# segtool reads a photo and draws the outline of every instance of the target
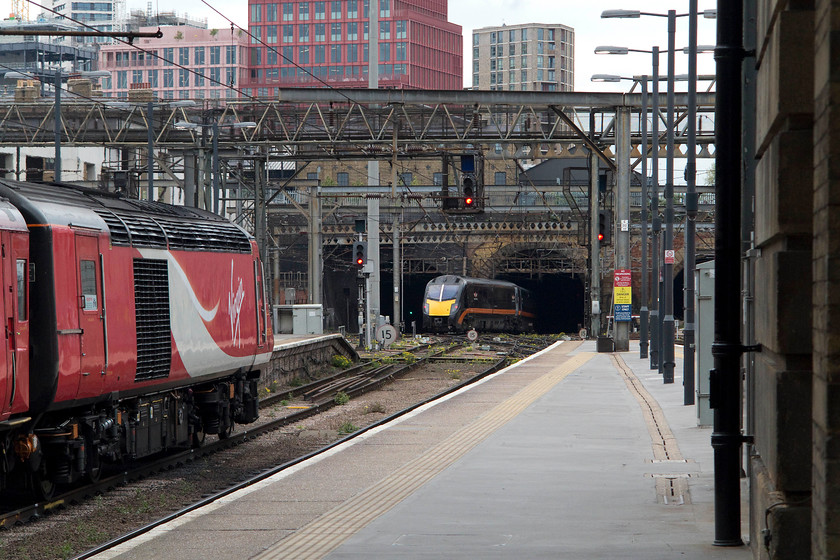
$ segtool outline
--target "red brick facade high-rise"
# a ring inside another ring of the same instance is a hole
[[[249,0],[249,29],[253,37],[250,49],[248,93],[259,97],[272,97],[280,87],[316,87],[325,82],[335,87],[368,87],[368,48],[369,0],[331,0],[317,1],[285,0]],[[379,85],[383,88],[412,89],[461,89],[463,85],[463,43],[461,26],[448,22],[448,0],[379,0]]]

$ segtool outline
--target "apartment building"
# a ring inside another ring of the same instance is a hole
[[[250,46],[250,94],[262,97],[275,95],[276,88],[317,86],[324,82],[336,87],[368,87],[369,0],[287,1],[249,0],[249,28],[254,37]],[[378,32],[379,84],[382,88],[443,89],[462,89],[463,48],[461,26],[448,22],[448,0],[379,0]]]
[[[473,31],[472,51],[473,63],[472,89],[484,90],[561,91],[572,91],[574,82],[574,29],[560,24],[549,24],[529,23],[496,27],[485,27]]]
[[[247,73],[248,37],[243,31],[226,29],[210,29],[187,26],[160,26],[164,38],[158,39],[138,39],[135,43],[140,49],[125,44],[103,45],[100,50],[99,69],[111,71],[111,77],[102,79],[103,96],[126,99],[132,89],[143,88],[151,89],[161,99],[237,99]],[[156,31],[158,27],[141,27],[141,31]]]

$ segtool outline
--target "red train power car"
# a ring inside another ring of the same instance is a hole
[[[258,416],[257,380],[270,359],[274,338],[267,317],[262,265],[255,242],[245,231],[216,215],[197,209],[130,200],[98,191],[63,185],[31,184],[0,179],[0,308],[6,336],[0,345],[0,493],[7,488],[27,485],[43,498],[51,497],[56,484],[98,478],[104,465],[123,462],[200,442],[204,434],[229,435],[234,423],[252,423]]]

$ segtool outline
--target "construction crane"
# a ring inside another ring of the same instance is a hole
[[[29,2],[26,0],[12,0],[12,15],[16,18],[22,21],[29,21]]]

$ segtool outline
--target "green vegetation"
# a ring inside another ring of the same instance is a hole
[[[348,358],[342,355],[334,355],[331,359],[331,365],[342,369],[346,368],[352,365],[352,361]]]
[[[358,430],[359,428],[349,421],[346,421],[339,427],[338,432],[339,434],[343,435],[352,433]]]
[[[350,397],[345,391],[340,391],[336,393],[334,399],[334,403],[339,406],[346,404],[350,401]]]

